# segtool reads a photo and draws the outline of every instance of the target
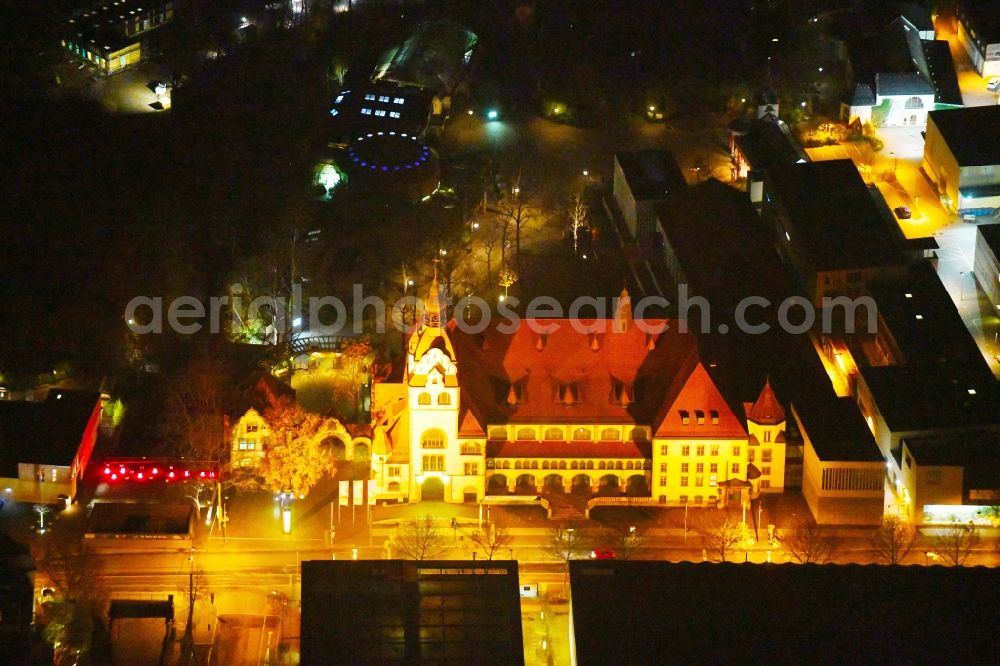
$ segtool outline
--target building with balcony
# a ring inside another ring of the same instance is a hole
[[[455,320],[447,321],[435,278],[419,329],[408,340],[406,365],[399,377],[373,386],[373,464],[378,499],[393,501],[444,500],[450,502],[470,502],[498,496],[574,495],[581,498],[626,496],[664,505],[714,506],[735,499],[726,494],[727,481],[742,480],[756,492],[761,490],[760,473],[749,465],[752,442],[760,442],[760,460],[769,459],[771,470],[763,490],[780,491],[783,487],[784,449],[775,410],[748,424],[741,405],[733,409],[698,358],[695,335],[680,331],[676,321],[633,318],[629,294],[624,291],[614,303],[615,316],[604,319],[537,319],[493,321],[476,333]]]

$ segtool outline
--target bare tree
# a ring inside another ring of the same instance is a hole
[[[567,527],[556,525],[549,529],[546,542],[543,546],[543,550],[549,555],[564,562],[566,566],[564,573],[563,588],[565,591],[568,580],[568,567],[569,561],[579,558],[587,549],[586,543],[588,535],[586,531],[579,527]]]
[[[392,548],[394,552],[406,559],[421,561],[431,559],[438,559],[446,553],[448,548],[447,539],[435,525],[434,520],[430,515],[426,515],[421,519],[414,520],[404,524],[392,541]]]
[[[513,179],[510,196],[502,199],[499,203],[499,219],[502,226],[502,238],[504,247],[507,242],[507,234],[512,230],[515,237],[515,264],[520,270],[521,231],[533,217],[532,211],[527,202],[526,194],[522,189],[522,180],[521,171],[518,170]],[[503,245],[501,251],[501,262],[506,261]]]
[[[962,566],[970,556],[972,551],[980,545],[981,538],[979,529],[973,522],[966,524],[954,524],[939,529],[937,534],[931,538],[931,548],[948,566]]]
[[[739,521],[727,516],[721,518],[707,519],[701,526],[697,528],[697,532],[701,535],[704,548],[710,553],[713,558],[717,558],[721,562],[725,562],[730,554],[736,551],[745,538],[744,532]]]
[[[197,459],[226,462],[229,452],[229,443],[224,426],[224,405],[227,399],[228,377],[223,365],[208,353],[191,359],[181,371],[171,377],[167,384],[167,393],[163,408],[163,430],[171,444],[171,454]]]
[[[900,563],[912,547],[916,532],[915,528],[910,523],[898,516],[892,515],[885,517],[880,527],[873,532],[871,537],[873,546],[880,558],[886,563],[892,565]]]
[[[574,248],[574,254],[578,254],[578,246],[580,230],[586,228],[588,224],[588,209],[582,195],[582,192],[578,191],[573,195],[568,208],[569,227],[572,233]]]
[[[505,550],[509,550],[514,540],[506,525],[498,521],[490,523],[483,528],[473,533],[470,538],[477,548],[482,550],[487,560],[491,560],[499,553]]]
[[[800,520],[794,527],[792,533],[784,538],[784,544],[789,550],[793,559],[800,563],[824,563],[834,560],[840,545],[839,540],[830,528],[818,524],[811,520]]]
[[[614,551],[615,558],[624,560],[635,559],[648,544],[648,539],[646,535],[646,526],[641,524],[617,524],[603,529],[595,536],[594,543],[595,547]]]

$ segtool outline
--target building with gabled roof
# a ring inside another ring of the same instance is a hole
[[[696,337],[671,320],[633,319],[630,298],[624,289],[615,301],[613,317],[596,319],[534,319],[493,321],[476,325],[449,319],[435,278],[419,326],[408,339],[405,368],[397,380],[378,383],[373,388],[373,465],[378,499],[393,501],[445,500],[450,502],[479,501],[485,497],[574,493],[594,502],[605,496],[630,495],[639,503],[713,505],[726,500],[721,483],[735,479],[747,481],[749,432],[741,409],[734,411],[698,358]],[[779,480],[771,488],[783,488]]]

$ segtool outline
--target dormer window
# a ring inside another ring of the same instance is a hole
[[[709,413],[712,425],[719,425],[719,412],[711,409]]]
[[[700,410],[696,410],[695,413],[698,425],[705,425],[705,416],[704,412]]]
[[[580,402],[580,395],[579,386],[574,383],[560,383],[558,389],[558,401],[568,407]]]
[[[690,419],[689,412],[685,410],[680,410],[679,413],[682,425],[687,425],[690,423]]]

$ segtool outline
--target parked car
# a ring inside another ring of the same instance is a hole
[[[590,556],[591,559],[616,559],[616,552],[611,549],[596,549],[591,551]]]
[[[909,219],[912,217],[912,213],[910,209],[906,206],[900,206],[893,209],[897,218],[902,219]]]
[[[1000,91],[1000,77],[992,77],[988,82],[986,86],[988,91],[993,92]]]

